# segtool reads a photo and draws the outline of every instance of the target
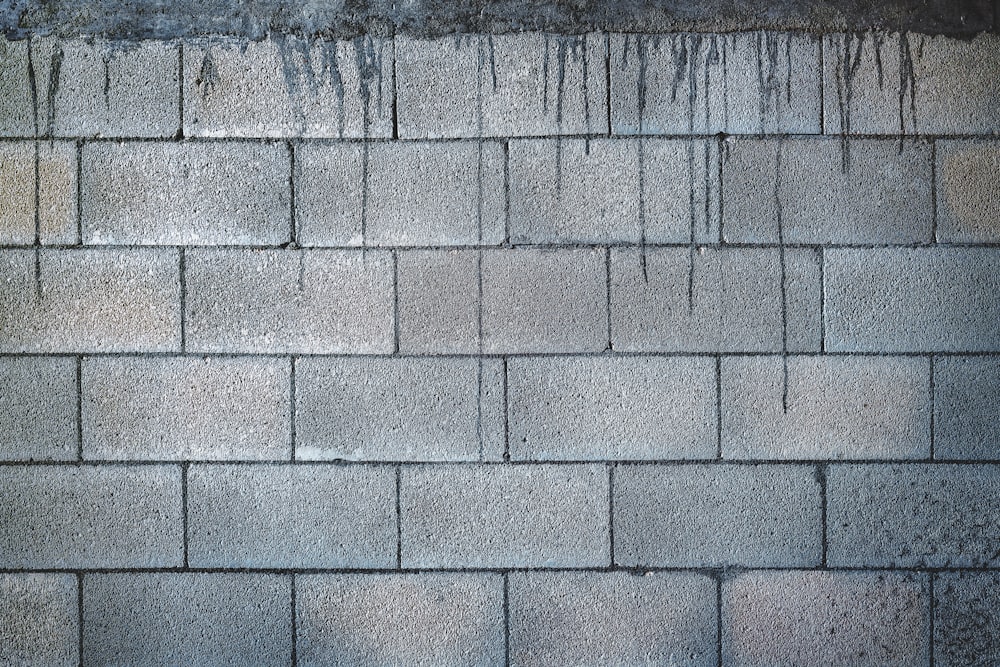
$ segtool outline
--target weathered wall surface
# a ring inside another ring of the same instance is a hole
[[[893,32],[814,34],[794,31],[663,35],[531,33],[434,38],[368,35],[342,41],[193,39],[128,42],[36,36],[0,46],[0,658],[3,664],[380,665],[993,665],[1000,659],[1000,616],[996,613],[1000,523],[1000,38],[987,34],[966,40]]]

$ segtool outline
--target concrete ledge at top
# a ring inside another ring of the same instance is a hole
[[[290,3],[285,0],[257,0],[251,4],[237,0],[177,0],[168,4],[158,0],[12,0],[0,8],[0,31],[16,38],[30,34],[101,35],[119,38],[173,38],[218,34],[258,39],[272,32],[308,35],[353,36],[364,33],[388,35],[394,32],[431,36],[455,33],[537,30],[577,34],[596,30],[665,32],[678,31],[728,32],[743,29],[786,29],[824,31],[880,29],[914,31],[935,34],[967,35],[997,27],[992,0],[898,0],[876,3],[858,0],[601,0],[528,3],[521,0],[477,0],[471,3],[454,0],[419,0],[395,4],[384,0],[322,0],[306,3]]]

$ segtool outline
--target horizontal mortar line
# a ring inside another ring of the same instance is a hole
[[[498,244],[410,245],[300,245],[293,248],[288,243],[276,244],[185,244],[181,243],[93,244],[55,244],[39,246],[43,252],[48,250],[61,251],[94,250],[121,252],[125,251],[186,250],[205,251],[277,251],[286,250],[290,253],[335,251],[348,251],[360,254],[380,252],[415,252],[438,251],[445,252],[487,250],[503,251],[516,250],[603,250],[608,248],[625,250],[690,249],[690,242],[650,242],[643,244],[637,241],[589,241],[543,242],[517,242]],[[1000,249],[1000,242],[926,242],[915,243],[821,243],[797,242],[793,243],[709,242],[695,243],[695,247],[710,249],[792,249],[815,250],[949,249]],[[36,246],[29,244],[1,244],[0,251],[34,251]]]
[[[1000,351],[909,351],[895,352],[873,351],[808,351],[783,353],[779,351],[715,351],[693,352],[671,351],[630,351],[606,350],[591,352],[521,352],[469,353],[313,353],[294,351],[275,352],[231,351],[224,352],[188,350],[178,351],[150,352],[115,352],[85,351],[35,352],[0,352],[0,359],[62,358],[73,359],[77,357],[104,359],[273,359],[286,360],[290,358],[344,360],[352,359],[367,360],[381,359],[446,360],[475,360],[480,359],[501,361],[505,358],[522,359],[585,359],[700,358],[713,360],[717,357],[730,358],[832,357],[867,358],[898,358],[965,357],[988,358],[1000,357]]]
[[[814,466],[819,464],[881,466],[937,466],[950,465],[990,467],[1000,465],[1000,459],[969,460],[965,459],[890,458],[838,459],[719,459],[713,458],[671,459],[512,459],[506,461],[454,460],[404,460],[382,459],[351,460],[345,459],[151,459],[112,459],[0,461],[0,467],[100,467],[199,466],[228,466],[287,467],[305,466],[324,467],[392,467],[396,466],[417,468],[432,467],[510,467],[553,466],[601,466],[612,464],[619,466],[650,466],[671,467],[694,466]]]
[[[640,576],[651,573],[678,573],[701,574],[708,576],[733,576],[746,573],[763,572],[830,572],[863,573],[896,572],[912,574],[949,573],[1000,572],[1000,567],[971,566],[967,567],[945,566],[941,567],[869,566],[748,566],[737,565],[715,566],[614,566],[512,567],[451,567],[357,568],[274,567],[270,568],[215,567],[53,568],[0,568],[0,574],[248,574],[271,575],[397,575],[401,574],[416,575],[442,573],[492,574],[523,573],[620,573]]]

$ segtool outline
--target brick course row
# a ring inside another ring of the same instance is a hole
[[[967,622],[976,622],[986,638],[999,627],[995,608],[987,607],[997,583],[996,573],[805,572],[746,572],[718,582],[704,575],[681,573],[636,574],[587,572],[489,574],[483,573],[296,575],[214,573],[84,574],[78,586],[77,576],[61,574],[0,574],[0,617],[8,631],[0,655],[7,662],[42,661],[49,665],[198,663],[235,664],[249,661],[289,665],[294,647],[299,665],[326,664],[339,659],[353,665],[422,664],[443,660],[456,665],[558,665],[663,662],[679,665],[716,665],[720,647],[723,664],[738,667],[820,664],[928,665],[932,649],[936,666],[959,667],[990,653],[992,647],[966,637]],[[26,605],[38,610],[38,618],[29,625],[18,614]],[[928,639],[933,615],[933,643]]]

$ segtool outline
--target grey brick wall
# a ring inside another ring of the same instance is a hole
[[[407,35],[329,39],[116,41],[40,37],[0,45],[0,664],[411,665],[986,666],[1000,661],[1000,519],[1000,38],[990,33],[966,40],[897,33],[553,34],[523,33],[424,38]]]

